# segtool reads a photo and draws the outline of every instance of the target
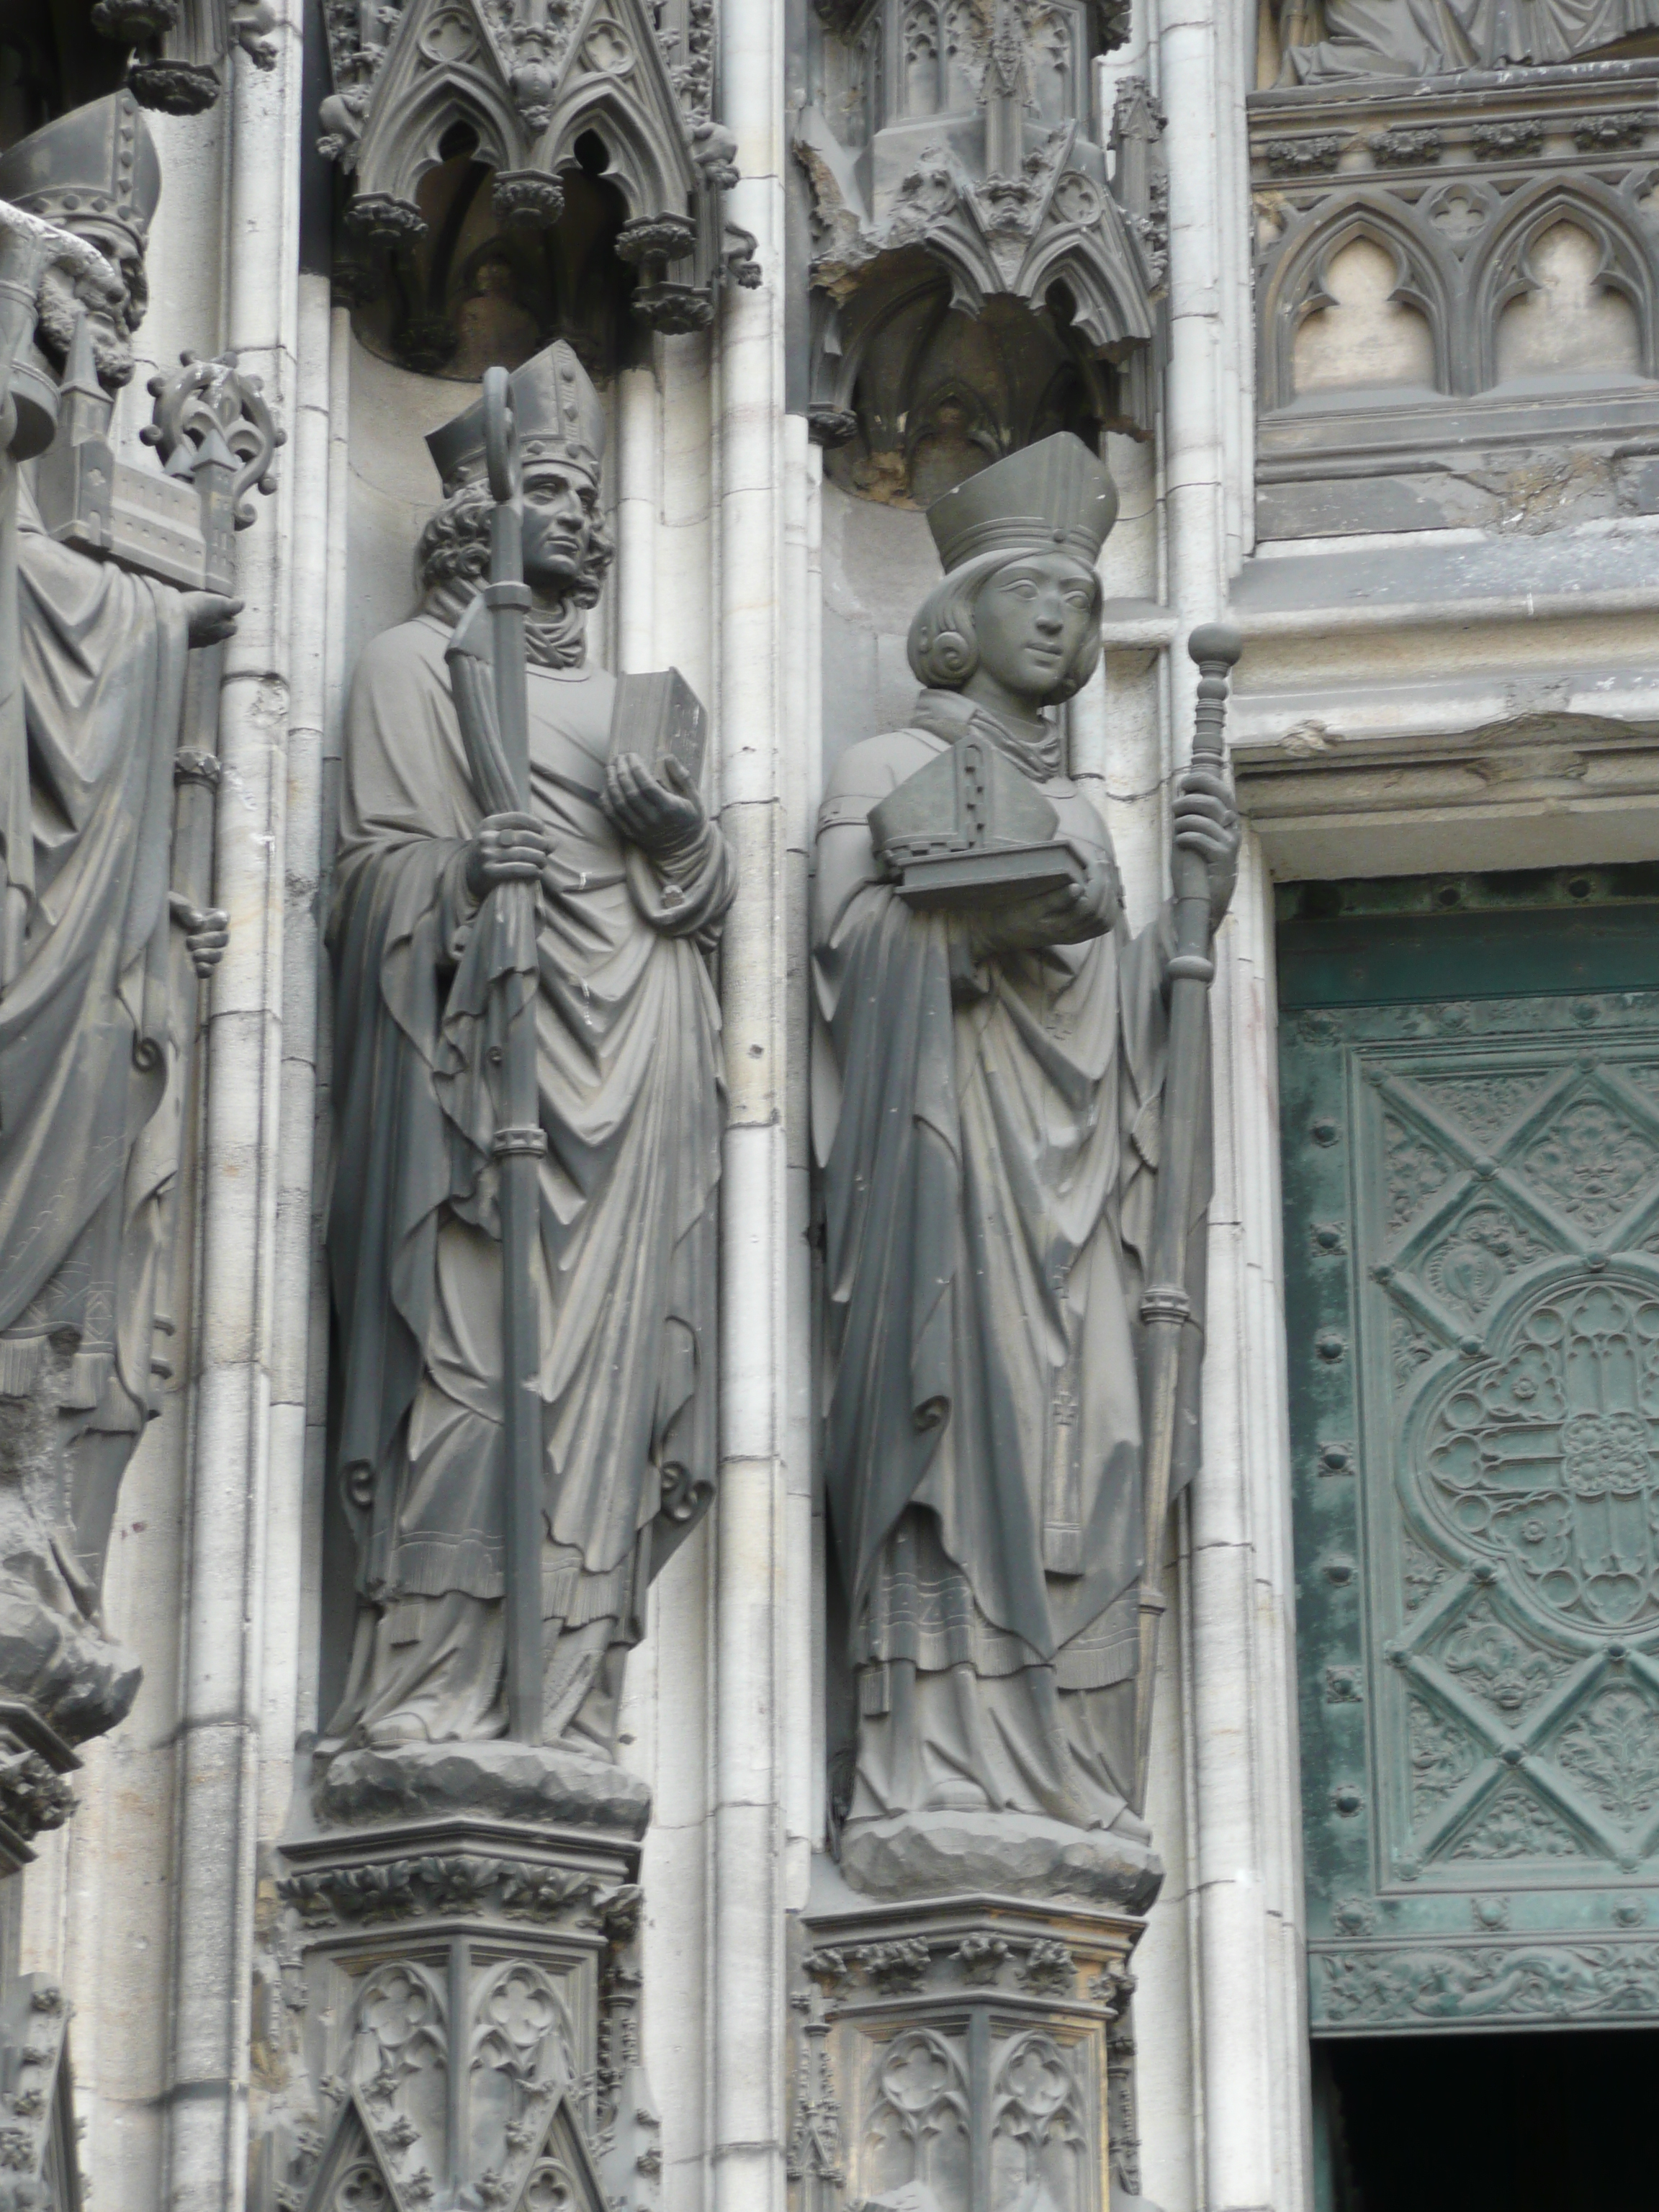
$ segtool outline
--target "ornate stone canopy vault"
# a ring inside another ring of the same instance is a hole
[[[811,413],[816,437],[830,447],[858,439],[852,482],[878,496],[910,495],[910,465],[948,403],[969,443],[992,459],[1059,427],[1152,434],[1165,247],[1164,182],[1152,157],[1164,120],[1139,79],[1121,82],[1108,136],[1096,128],[1091,87],[1093,56],[1122,41],[1127,25],[1074,5],[1024,0],[877,0],[854,13],[824,11],[813,35],[812,99],[798,123],[794,150],[810,189],[813,304]],[[989,343],[968,335],[975,321],[986,324]],[[926,492],[945,488],[924,471]]]
[[[326,10],[334,92],[321,107],[322,148],[353,179],[345,229],[364,254],[350,281],[359,304],[391,295],[393,345],[416,367],[441,369],[468,338],[457,319],[467,283],[483,281],[484,297],[520,298],[538,245],[556,232],[524,311],[543,326],[515,358],[567,320],[561,310],[592,255],[633,270],[632,313],[651,329],[678,332],[707,326],[721,283],[757,283],[752,238],[724,221],[723,195],[736,180],[731,137],[712,121],[713,11],[708,0],[690,0],[656,16],[642,0],[585,0],[579,7],[550,9],[544,0],[422,0],[370,12],[336,0]],[[429,325],[448,307],[453,345],[442,348]],[[457,271],[454,257],[465,234],[471,255]],[[505,364],[514,348],[489,353]]]

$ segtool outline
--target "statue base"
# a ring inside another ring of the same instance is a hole
[[[510,2212],[556,2203],[566,2212],[653,2212],[660,2154],[654,2112],[638,2048],[640,1839],[649,1819],[650,1790],[636,1776],[562,1749],[493,1741],[337,1753],[318,1777],[281,1851],[276,1960],[305,1996],[289,2088],[270,2102],[262,2156],[272,2201],[309,2212],[333,2212],[343,2202],[425,2207],[432,2212],[477,2204]]]
[[[802,1924],[789,2171],[802,2212],[863,2202],[876,2212],[996,2212],[1024,2206],[1047,2212],[1113,2212],[1138,2186],[1127,2007],[1133,1984],[1127,1962],[1146,1923],[1121,1910],[980,1893],[878,1903],[854,1897],[832,1864],[820,1860]]]
[[[620,1766],[557,1747],[490,1740],[469,1743],[414,1743],[396,1747],[348,1750],[332,1757],[314,1787],[314,1805],[320,1822],[346,1826],[390,1820],[421,1819],[459,1812],[547,1826],[580,1828],[638,1840],[650,1822],[651,1798],[647,1784]]]
[[[1032,1814],[941,1811],[848,1823],[842,1834],[840,1863],[844,1881],[867,1897],[894,1900],[978,1892],[1058,1903],[1075,1903],[1139,1914],[1149,1910],[1161,1887],[1164,1869],[1150,1844],[1107,1830],[1084,1830]]]

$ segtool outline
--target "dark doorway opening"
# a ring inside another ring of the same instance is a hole
[[[1314,2047],[1314,2121],[1317,2212],[1649,2212],[1659,2201],[1650,2099],[1659,2072],[1659,2031],[1575,2031],[1486,2036],[1455,2035],[1318,2043]]]

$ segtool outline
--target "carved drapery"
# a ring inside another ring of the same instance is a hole
[[[876,5],[824,22],[815,37],[811,100],[798,124],[794,149],[810,193],[813,315],[811,414],[816,436],[832,447],[857,436],[868,466],[854,487],[880,497],[910,497],[916,433],[903,428],[956,410],[967,473],[976,446],[990,459],[1060,427],[1151,432],[1164,254],[1163,180],[1152,159],[1164,120],[1139,79],[1121,86],[1106,154],[1092,135],[1091,60],[1127,34],[1125,19],[1105,20],[1071,0],[877,0]],[[1018,311],[991,342],[998,358],[1027,349],[1048,365],[1047,412],[1036,428],[998,365],[978,362],[969,325],[997,301]],[[920,345],[914,324],[920,302],[930,324]]]
[[[325,9],[334,89],[319,115],[321,148],[354,179],[346,229],[369,258],[348,270],[347,284],[360,304],[387,285],[387,261],[404,264],[429,247],[442,219],[422,185],[460,145],[489,174],[499,258],[510,266],[513,245],[559,226],[573,179],[601,183],[614,214],[603,245],[636,272],[630,310],[651,329],[681,332],[707,326],[722,283],[757,283],[752,238],[724,220],[724,193],[736,182],[732,138],[712,120],[714,13],[712,0],[688,0],[658,20],[644,0],[587,0],[576,9],[550,9],[544,0],[410,0],[398,8],[365,11],[343,0]],[[552,333],[532,330],[510,366]]]
[[[1283,1049],[1289,1298],[1304,1674],[1304,1802],[1310,1899],[1312,2019],[1320,2033],[1659,2016],[1659,1960],[1647,1897],[1659,1843],[1659,1000],[1646,990],[1308,1007],[1287,1017]]]

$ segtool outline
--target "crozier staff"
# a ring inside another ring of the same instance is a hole
[[[1135,1706],[1143,1497],[1139,1304],[1152,1213],[1165,1058],[1164,970],[1173,946],[1167,911],[1138,937],[1128,929],[1106,825],[1064,772],[1060,732],[1046,711],[1085,683],[1100,654],[1097,555],[1117,507],[1105,466],[1071,435],[1053,438],[987,470],[934,505],[927,518],[947,573],[912,623],[910,662],[924,686],[908,726],[852,746],[836,764],[817,821],[813,961],[822,1037],[814,1133],[824,1173],[830,1382],[825,1480],[858,1680],[857,1750],[842,1856],[856,1879],[861,1838],[949,1814],[972,1823],[1016,1814],[1075,1829],[1111,1829],[1135,1852],[1147,1841],[1135,1802]],[[991,743],[1050,799],[1083,879],[1036,898],[966,912],[913,911],[887,879],[870,831],[872,808],[968,732]],[[1207,866],[1211,915],[1218,921],[1233,890],[1238,835],[1225,774],[1200,769],[1183,776],[1175,804],[1175,838]],[[1207,1190],[1200,1180],[1191,1225],[1199,1245]],[[1191,1329],[1188,1401],[1200,1340]]]
[[[533,884],[537,1109],[547,1149],[538,1163],[534,1291],[543,1442],[540,1512],[544,1741],[610,1758],[626,1651],[642,1634],[647,1583],[709,1501],[714,1474],[715,1204],[722,1109],[718,1012],[705,958],[735,888],[725,844],[687,778],[609,746],[615,679],[586,664],[584,626],[612,555],[598,505],[604,422],[596,392],[568,345],[556,343],[514,374],[511,392],[522,466],[531,806],[492,813],[473,782],[445,658],[454,627],[485,578],[490,520],[482,407],[475,405],[428,440],[447,495],[421,538],[422,609],[364,653],[349,709],[338,885],[330,933],[337,980],[338,1176],[328,1243],[344,1353],[340,1471],[359,1546],[359,1609],[349,1681],[324,1750],[498,1738],[506,1731],[502,1295],[497,1169],[500,939],[479,914],[494,885]]]

